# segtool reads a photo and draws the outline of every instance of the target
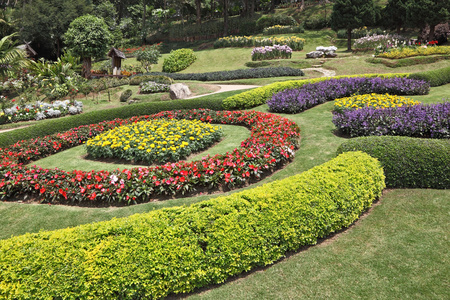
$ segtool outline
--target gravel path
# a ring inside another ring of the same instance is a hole
[[[301,70],[306,71],[315,71],[319,72],[323,74],[322,77],[331,77],[336,75],[336,72],[332,70],[328,70],[323,68],[306,68]]]
[[[185,99],[189,99],[201,97],[208,95],[225,92],[230,91],[247,89],[261,87],[257,85],[233,85],[229,84],[231,85],[215,85],[218,86],[220,89],[218,91],[211,93],[201,95],[193,96],[187,98]]]

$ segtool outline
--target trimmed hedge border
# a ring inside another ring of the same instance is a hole
[[[271,84],[235,95],[229,97],[223,100],[223,107],[226,109],[249,109],[266,103],[275,93],[290,89],[298,88],[306,84],[312,84],[332,79],[351,78],[372,78],[376,77],[385,78],[404,77],[408,77],[409,73],[397,73],[393,74],[367,74],[361,75],[325,77],[310,79],[298,80],[294,80],[282,82],[279,82]]]
[[[429,82],[431,87],[441,86],[450,83],[450,67],[445,67],[447,68],[442,68],[440,69],[421,72],[411,74],[408,78],[415,79],[424,80]]]
[[[43,120],[34,125],[29,127],[6,132],[0,134],[0,147],[6,147],[20,141],[24,140],[66,131],[73,128],[83,125],[87,125],[116,119],[117,118],[124,119],[142,115],[149,115],[169,110],[192,109],[197,109],[204,108],[218,111],[222,109],[222,100],[206,100],[202,98],[186,99],[178,100],[155,102],[145,103],[141,103],[115,108],[96,111],[81,114],[63,118],[48,120]]]
[[[44,203],[68,203],[76,205],[120,205],[147,202],[157,195],[170,195],[191,193],[199,189],[216,189],[222,187],[231,188],[243,185],[251,181],[260,180],[262,176],[279,168],[291,160],[298,146],[300,129],[294,122],[280,116],[254,111],[246,112],[214,111],[202,109],[189,111],[168,111],[150,116],[133,117],[127,120],[117,119],[112,121],[77,127],[66,132],[25,141],[19,142],[1,151],[0,179],[0,200],[12,201],[22,195],[32,195]],[[44,169],[34,166],[22,166],[24,164],[81,144],[89,138],[118,126],[153,118],[182,119],[193,119],[221,124],[230,124],[248,126],[251,130],[251,137],[241,143],[241,147],[225,154],[219,154],[212,157],[208,156],[198,161],[170,163],[154,167],[117,170],[112,172],[104,171],[90,172],[78,171],[68,172],[57,169]]]
[[[450,189],[450,140],[422,139],[417,138],[386,136],[382,137],[376,136],[362,137],[352,139],[342,144],[337,151],[338,155],[344,152],[351,151],[362,151],[380,160],[384,170],[386,178],[386,186],[392,188],[425,188]]]
[[[235,80],[238,79],[261,78],[279,77],[290,76],[304,76],[304,72],[299,69],[288,67],[270,67],[266,68],[240,69],[229,71],[206,72],[204,73],[173,73],[155,72],[149,73],[149,75],[158,76],[164,76],[169,77],[175,80],[184,80],[207,81]]]
[[[200,287],[223,282],[228,278],[259,266],[268,265],[284,257],[287,252],[298,250],[301,246],[317,244],[317,240],[350,225],[380,196],[385,185],[383,172],[378,161],[361,152],[353,152],[343,154],[324,164],[297,175],[238,193],[209,200],[186,207],[169,208],[109,221],[83,225],[72,228],[24,235],[0,241],[0,297],[23,299],[27,298],[40,299],[157,299],[172,294],[186,293]]]

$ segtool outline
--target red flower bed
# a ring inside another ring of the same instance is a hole
[[[188,111],[168,111],[149,116],[140,116],[125,120],[118,119],[102,123],[82,126],[70,130],[66,132],[19,142],[8,148],[0,149],[1,156],[0,175],[0,200],[12,201],[20,196],[29,195],[36,197],[41,203],[62,203],[88,205],[109,205],[132,204],[146,202],[156,195],[170,195],[191,193],[199,189],[241,186],[250,181],[258,180],[264,172],[272,172],[292,159],[300,137],[299,128],[295,123],[287,119],[273,114],[251,111],[215,111],[201,109]],[[251,131],[251,137],[241,143],[241,147],[227,153],[204,158],[200,161],[169,163],[165,165],[112,171],[76,171],[69,172],[57,169],[45,169],[35,166],[25,166],[24,163],[39,159],[78,145],[95,135],[118,126],[151,118],[198,119],[207,122],[248,126]]]

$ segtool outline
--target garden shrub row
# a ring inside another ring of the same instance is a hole
[[[169,85],[173,83],[174,81],[170,76],[166,76],[173,73],[161,73],[165,75],[138,75],[130,78],[129,83],[131,85],[139,85],[144,82],[147,82],[152,81],[161,84],[165,84]]]
[[[390,107],[381,109],[372,107],[365,107],[357,109],[345,109],[341,111],[333,111],[333,122],[340,133],[354,137],[358,136],[379,135],[388,135],[405,136],[427,138],[450,138],[450,102],[425,105],[422,104],[397,107]]]
[[[423,95],[428,93],[430,87],[427,81],[396,77],[394,78],[367,78],[361,77],[359,78],[349,78],[331,79],[311,84],[306,84],[299,88],[293,89],[289,89],[276,93],[267,102],[270,110],[274,112],[285,113],[297,113],[325,102],[339,98],[348,97],[356,93],[362,94],[375,93],[379,94],[410,95]]]
[[[18,299],[159,299],[171,294],[187,293],[197,288],[223,282],[230,277],[252,269],[270,264],[305,245],[315,245],[319,239],[350,225],[380,196],[384,186],[384,175],[379,162],[365,153],[351,152],[341,155],[324,164],[300,174],[235,194],[224,196],[183,207],[174,207],[107,221],[83,225],[60,230],[27,234],[0,241],[0,298]]]
[[[192,49],[181,48],[183,49],[172,50],[167,58],[164,59],[162,68],[163,72],[172,73],[181,71],[185,69],[195,62],[197,58]]]
[[[207,81],[224,81],[240,79],[259,78],[279,77],[288,76],[304,76],[304,72],[299,69],[288,67],[270,67],[266,68],[241,69],[229,71],[221,71],[201,73],[160,73],[154,72],[150,74],[166,76],[171,78],[175,80],[184,80]]]
[[[450,189],[450,140],[422,139],[417,138],[386,136],[382,137],[376,136],[362,137],[352,139],[345,142],[338,148],[337,154],[349,151],[362,151],[367,153],[380,161],[383,167],[386,178],[386,185],[390,188],[425,188]]]
[[[297,80],[278,82],[237,94],[229,97],[223,100],[223,107],[226,109],[249,109],[266,103],[275,93],[283,91],[287,89],[292,89],[302,87],[303,85],[316,83],[332,79],[351,78],[356,78],[360,77],[365,78],[371,78],[378,77],[383,78],[408,77],[408,73],[398,73],[394,74],[374,74],[354,75],[350,76],[346,75],[345,76],[325,77],[311,79]]]
[[[429,82],[431,87],[441,86],[450,83],[450,65],[449,67],[433,70],[421,72],[410,74],[409,78],[414,79],[416,79],[425,80]]]
[[[398,59],[395,60],[378,58],[368,58],[366,61],[370,63],[377,64],[382,64],[388,67],[393,68],[403,67],[421,64],[429,64],[444,60],[446,60],[450,59],[450,55],[443,55],[439,56],[419,56],[410,58]]]
[[[89,112],[69,117],[41,121],[37,124],[29,127],[2,133],[0,136],[0,147],[5,147],[13,144],[19,141],[53,134],[58,132],[62,132],[83,125],[98,123],[119,118],[124,119],[142,115],[149,115],[168,110],[204,108],[214,110],[222,110],[222,100],[208,100],[197,98],[192,99],[187,99],[145,103],[140,103],[117,108],[107,109]]]

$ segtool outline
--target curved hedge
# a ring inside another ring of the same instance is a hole
[[[352,152],[343,154],[328,162],[303,173],[249,190],[197,203],[187,207],[175,207],[108,221],[90,224],[54,231],[23,235],[0,241],[0,298],[37,299],[155,299],[169,295],[189,292],[199,287],[222,282],[228,278],[256,267],[270,264],[284,256],[286,252],[298,250],[301,246],[316,244],[317,240],[352,224],[359,216],[381,193],[384,186],[384,175],[378,161],[363,153]]]
[[[383,78],[406,77],[410,75],[406,73],[398,73],[394,74],[370,74],[346,76],[323,77],[319,78],[278,82],[238,94],[229,97],[223,100],[222,106],[226,109],[249,109],[266,103],[266,101],[272,97],[275,93],[283,91],[287,89],[292,89],[301,87],[306,84],[312,84],[332,79],[351,78],[371,78],[378,77]]]
[[[215,81],[257,78],[284,77],[282,76],[304,76],[304,72],[300,69],[288,67],[270,67],[266,68],[240,69],[229,71],[222,71],[199,73],[175,73],[153,72],[149,74],[157,76],[166,76],[171,78],[175,80],[185,80],[208,81]]]
[[[350,139],[341,145],[337,150],[337,154],[349,151],[362,151],[380,160],[384,170],[386,178],[386,186],[393,188],[425,188],[450,189],[450,140],[420,139],[416,138],[387,136],[381,137],[375,136]]]
[[[49,203],[66,203],[86,205],[97,204],[120,205],[147,202],[157,195],[173,195],[194,192],[198,189],[216,189],[220,187],[232,188],[253,181],[260,180],[262,176],[274,171],[292,159],[299,142],[300,128],[293,122],[280,116],[254,111],[246,112],[214,111],[201,109],[189,111],[166,111],[150,116],[134,117],[126,120],[118,119],[112,121],[77,127],[63,133],[19,142],[6,149],[1,149],[0,182],[0,199],[10,201],[18,200],[15,197],[32,195],[42,202]],[[251,137],[241,142],[241,147],[227,153],[204,157],[200,160],[191,162],[183,161],[145,168],[137,168],[112,171],[85,172],[76,170],[71,172],[57,169],[45,169],[35,166],[24,166],[22,165],[81,144],[89,138],[118,126],[155,118],[180,119],[194,119],[222,124],[232,124],[246,126],[251,129]]]
[[[81,114],[63,118],[48,120],[43,120],[34,125],[29,127],[1,133],[0,136],[0,147],[5,147],[13,144],[19,141],[29,139],[61,132],[83,125],[98,123],[118,118],[123,119],[130,118],[134,116],[149,115],[168,110],[193,109],[204,108],[214,110],[222,110],[222,100],[217,99],[211,100],[203,98],[196,98],[192,99],[186,99],[167,101],[134,104],[116,108],[100,110]]]
[[[433,70],[415,73],[411,74],[408,78],[423,80],[428,81],[432,87],[445,85],[446,84],[450,83],[450,65],[449,67]]]

